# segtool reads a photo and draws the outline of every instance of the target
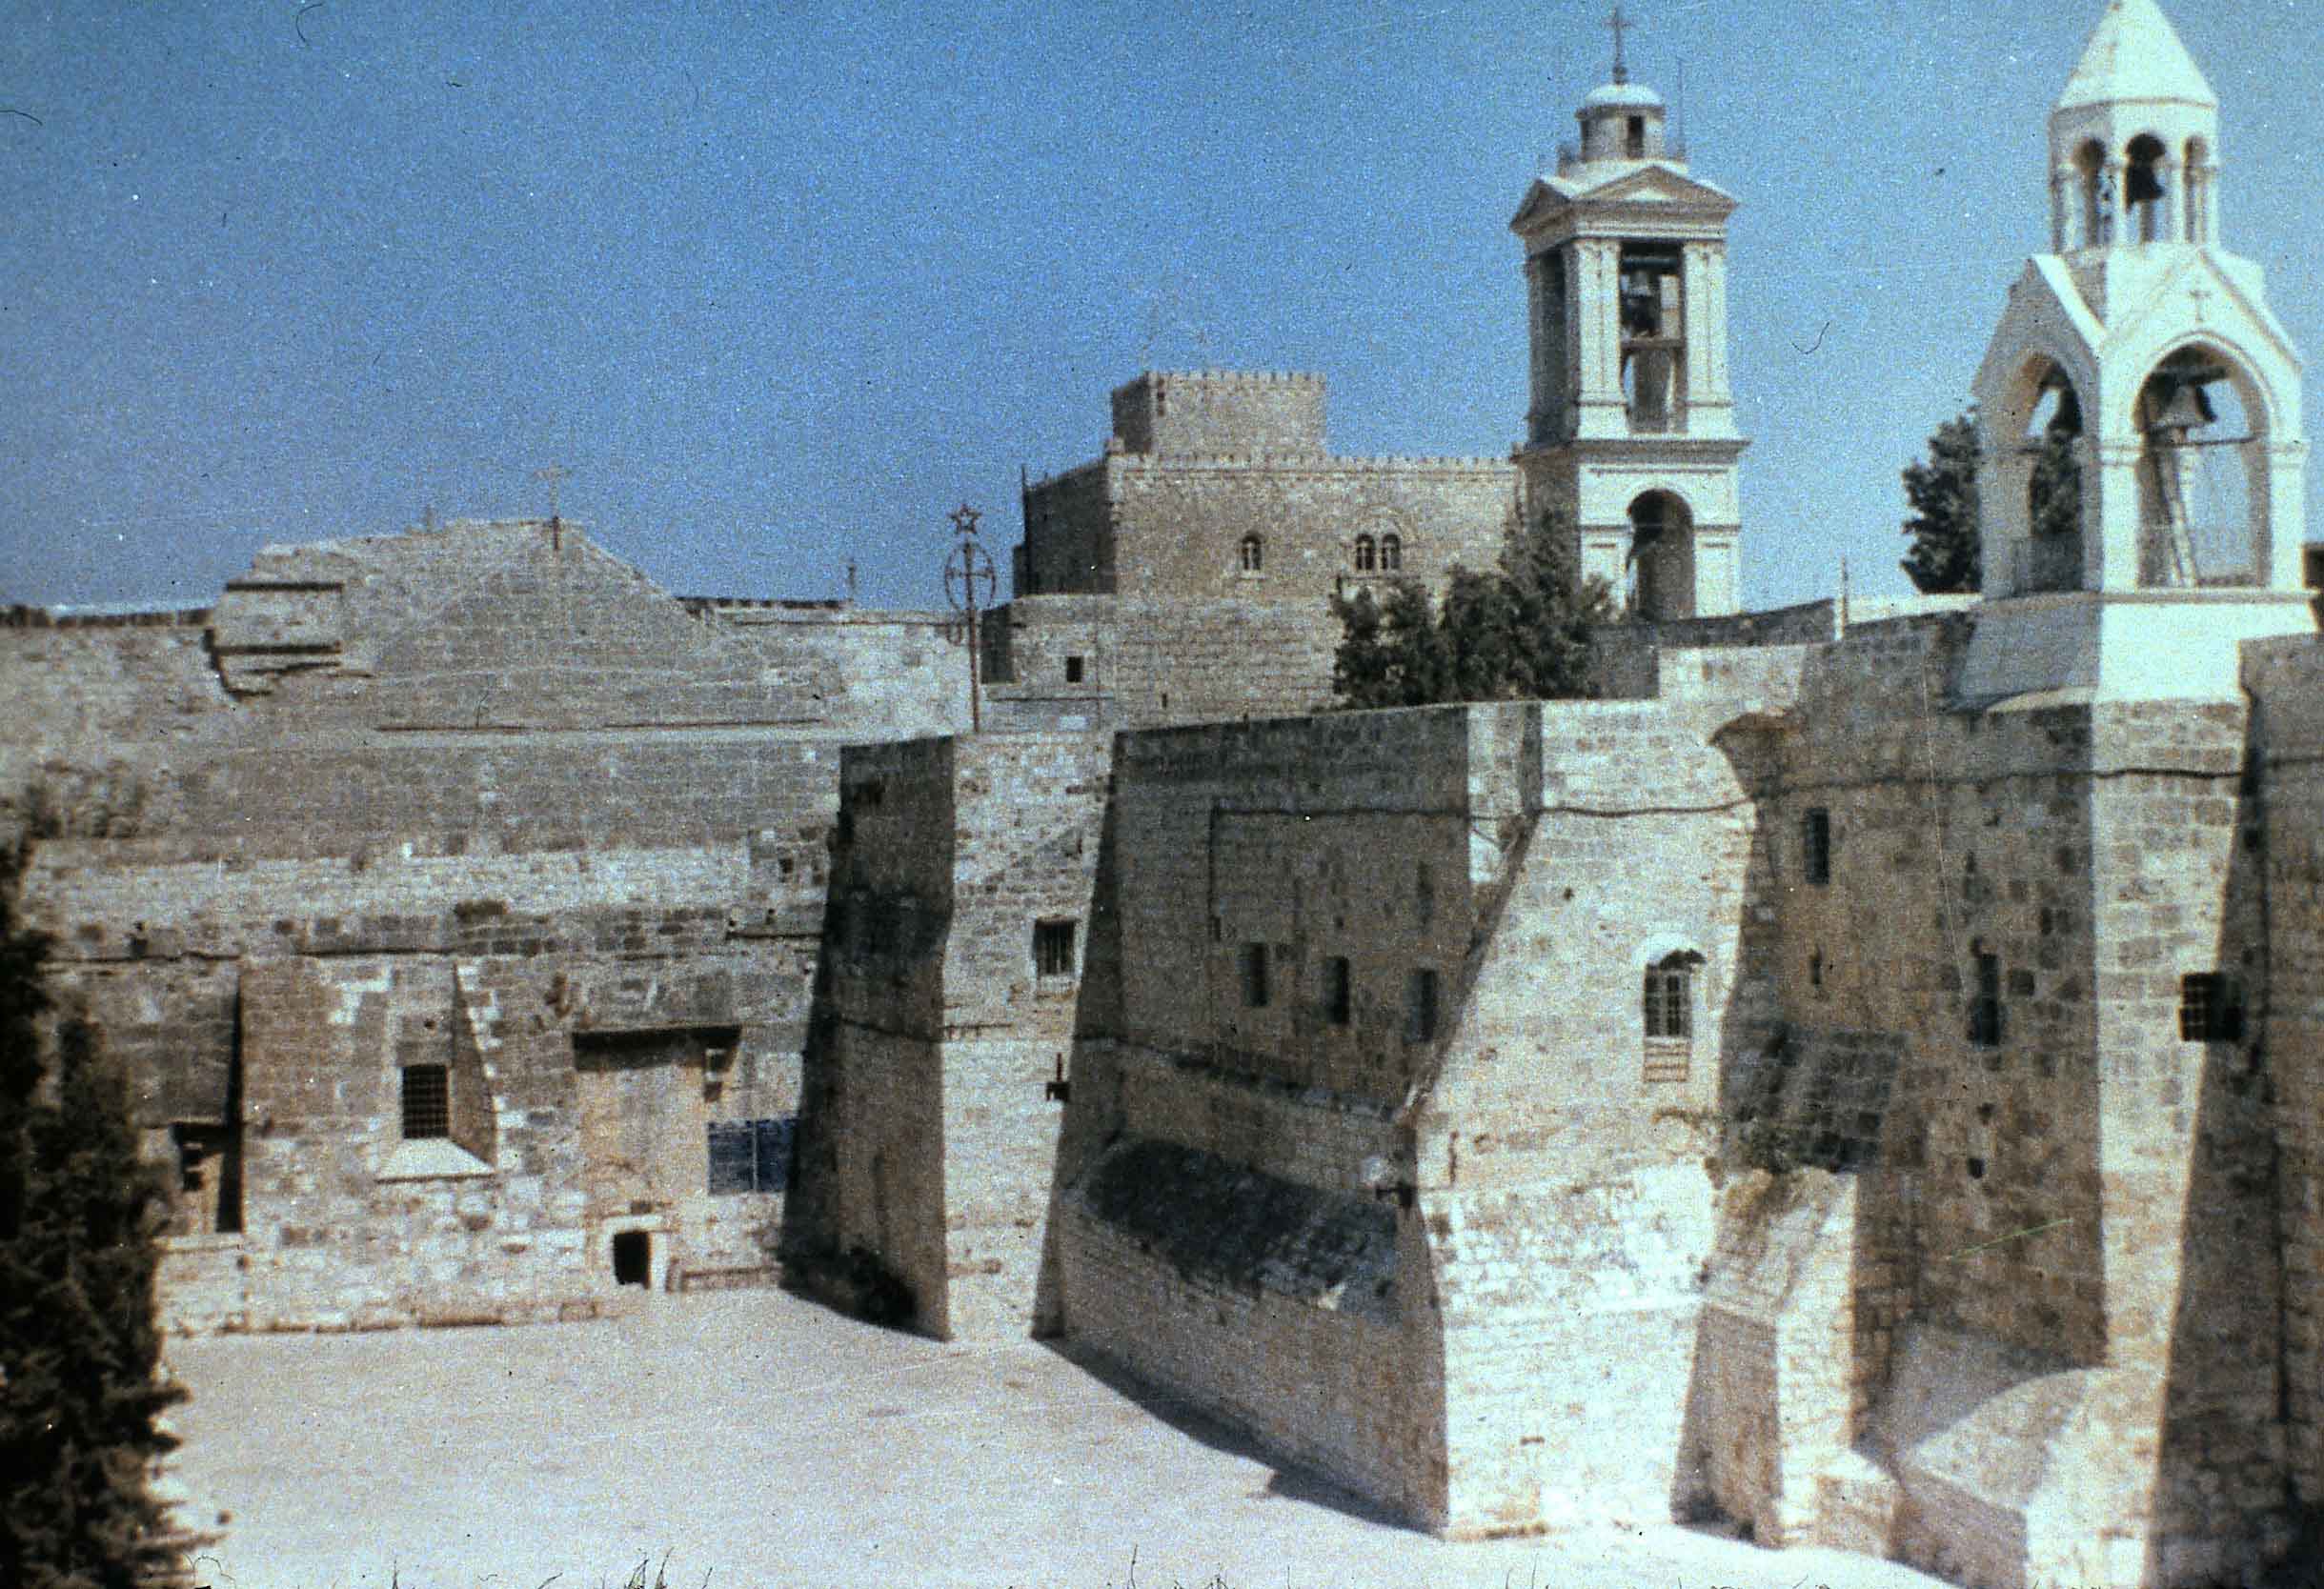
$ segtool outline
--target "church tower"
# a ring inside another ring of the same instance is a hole
[[[2031,258],[2017,281],[1976,378],[1983,598],[1962,694],[1972,700],[2054,689],[2118,696],[2233,697],[2241,639],[2312,630],[2300,569],[2304,464],[2300,359],[2266,303],[2261,268],[2222,248],[2219,102],[2154,0],[2112,0],[2049,119],[2050,251]]]
[[[1579,528],[1582,571],[1628,594],[1630,612],[1647,619],[1675,619],[1737,612],[1739,504],[1735,465],[1747,444],[1735,430],[1727,352],[1726,227],[1736,201],[1687,173],[1685,149],[1671,134],[1663,98],[1628,78],[1621,36],[1628,25],[1615,8],[1613,78],[1587,95],[1578,111],[1580,141],[1560,147],[1555,171],[1535,179],[1510,227],[1524,242],[1529,303],[1531,396],[1524,442],[1516,452],[1532,514],[1559,512]]]

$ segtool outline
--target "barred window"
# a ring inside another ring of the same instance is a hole
[[[1373,572],[1378,566],[1377,545],[1372,536],[1365,534],[1357,537],[1354,553],[1354,567],[1359,572]]]
[[[2189,974],[2182,977],[2179,1015],[2180,1037],[2187,1041],[2240,1041],[2244,1034],[2244,1016],[2241,990],[2233,978],[2218,973]]]
[[[1972,944],[1975,973],[1975,992],[1970,1010],[1969,1041],[1983,1048],[1998,1046],[2002,1038],[2003,1023],[2000,961],[1997,955],[1984,951],[1980,945]]]
[[[401,1074],[401,1136],[407,1140],[449,1137],[451,1121],[448,1067],[438,1063],[403,1066]]]
[[[1651,1040],[1689,1040],[1692,1035],[1693,970],[1700,958],[1690,952],[1680,950],[1646,970],[1643,987],[1643,1010],[1646,1037]]]
[[[788,1116],[738,1121],[712,1121],[707,1126],[707,1193],[712,1196],[778,1193],[787,1189],[796,1149],[797,1116]]]
[[[1380,549],[1380,567],[1384,572],[1397,572],[1401,570],[1402,542],[1398,535],[1391,533],[1383,537]]]
[[[1255,533],[1243,537],[1239,550],[1239,566],[1242,573],[1263,573],[1263,548],[1262,537]]]
[[[1072,977],[1076,970],[1075,945],[1077,922],[1073,920],[1041,921],[1035,924],[1033,948],[1038,976],[1044,978]]]

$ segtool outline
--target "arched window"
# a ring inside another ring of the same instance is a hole
[[[1631,545],[1627,571],[1632,583],[1628,597],[1632,616],[1648,621],[1679,620],[1695,616],[1692,521],[1685,501],[1668,493],[1657,491],[1644,493],[1630,504]]]
[[[2166,147],[2152,135],[2142,134],[2129,144],[2124,200],[2129,223],[2126,231],[2131,238],[2139,242],[2161,241],[2167,236],[2167,191],[2165,181]]]
[[[2096,139],[2081,145],[2074,157],[2080,187],[2080,247],[2092,247],[2107,241],[2106,232],[2111,207],[2110,196],[2105,191],[2105,149]]]
[[[2187,242],[2200,243],[2208,240],[2208,211],[2211,200],[2208,167],[2208,151],[2202,138],[2190,138],[2186,144],[2181,172],[2182,214],[2182,235]]]
[[[1358,537],[1355,543],[1354,567],[1359,572],[1371,572],[1377,567],[1377,553],[1376,544],[1372,536],[1365,534]]]
[[[1644,974],[1643,1003],[1646,1039],[1649,1042],[1690,1042],[1693,1035],[1693,987],[1695,972],[1703,962],[1702,955],[1683,949],[1670,954],[1649,965]]]
[[[2140,585],[2190,587],[2264,583],[2255,504],[2264,491],[2265,454],[2258,447],[2260,426],[2225,356],[2202,346],[2190,346],[2166,356],[2143,382],[2133,418],[2142,438],[2138,473],[2141,522],[2138,578]]]
[[[2078,589],[2084,581],[2078,443],[2084,429],[2081,406],[2071,382],[2055,364],[2046,365],[2021,442],[2029,466],[2027,484],[2029,544],[2025,587],[2036,591]]]
[[[1255,533],[1243,536],[1239,551],[1239,566],[1242,573],[1248,574],[1260,573],[1263,570],[1263,551],[1262,537]]]
[[[1401,568],[1402,544],[1400,536],[1391,533],[1384,536],[1381,543],[1381,569],[1385,572],[1398,572]]]

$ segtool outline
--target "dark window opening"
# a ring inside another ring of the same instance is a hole
[[[1626,156],[1632,159],[1645,158],[1646,150],[1646,119],[1638,114],[1626,118]]]
[[[1408,1042],[1430,1041],[1436,1035],[1438,1022],[1438,973],[1431,968],[1413,968],[1406,978],[1405,1037]]]
[[[1692,1036],[1692,986],[1694,970],[1701,962],[1701,956],[1682,950],[1665,957],[1645,972],[1642,996],[1645,1035],[1650,1042],[1687,1042]]]
[[[181,1195],[172,1225],[173,1234],[235,1234],[243,1230],[239,1130],[217,1124],[179,1121],[170,1127],[178,1157],[178,1189]]]
[[[1264,1008],[1269,1002],[1269,979],[1268,946],[1263,943],[1244,943],[1239,951],[1239,970],[1243,1006],[1246,1008]]]
[[[1381,568],[1384,572],[1397,572],[1401,570],[1402,542],[1399,536],[1392,533],[1383,537],[1380,550]]]
[[[1075,948],[1077,922],[1073,920],[1041,921],[1035,925],[1033,948],[1038,976],[1045,978],[1069,977],[1075,975],[1076,964]]]
[[[1358,572],[1373,572],[1377,566],[1377,545],[1373,538],[1369,534],[1358,536],[1355,544],[1354,566]]]
[[[1242,573],[1256,573],[1263,572],[1263,547],[1262,539],[1257,533],[1244,535],[1240,544],[1239,551],[1239,566]]]
[[[427,1064],[402,1067],[401,1135],[405,1140],[450,1137],[449,1069],[442,1065]]]
[[[2164,235],[2163,215],[2167,194],[2163,168],[2167,155],[2164,146],[2152,135],[2142,135],[2132,140],[2126,151],[2128,159],[2125,187],[2125,198],[2137,242],[2160,241]]]
[[[1822,951],[1819,949],[1811,953],[1809,964],[1809,979],[1811,988],[1821,990],[1824,986],[1826,963]]]
[[[788,1189],[794,1170],[798,1116],[787,1116],[737,1121],[712,1121],[707,1124],[707,1194],[713,1196],[780,1193]]]
[[[2233,978],[2219,973],[2189,974],[2182,977],[2179,1015],[2180,1037],[2187,1041],[2240,1041],[2244,1034],[2244,1013],[2240,988]]]
[[[1069,655],[1065,660],[1065,679],[1068,684],[1077,684],[1084,681],[1084,658],[1080,655]]]
[[[1828,808],[1812,808],[1804,816],[1802,832],[1806,882],[1817,886],[1829,885],[1830,878],[1831,835],[1830,816]]]
[[[1326,958],[1324,965],[1324,1010],[1325,1019],[1330,1025],[1344,1027],[1350,1024],[1352,1017],[1352,980],[1350,961],[1344,955]]]
[[[1970,1010],[1969,1039],[1971,1044],[1982,1047],[1999,1046],[2003,1029],[2000,961],[1998,955],[1972,946],[1975,969],[1975,993]]]
[[[611,1254],[615,1280],[617,1285],[649,1287],[651,1275],[651,1234],[642,1230],[614,1233],[611,1241]]]

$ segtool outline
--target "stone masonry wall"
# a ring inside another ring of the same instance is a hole
[[[2244,786],[2246,802],[2257,797],[2256,821],[2248,813],[2245,844],[2260,841],[2268,931],[2266,997],[2255,1009],[2258,1037],[2273,1087],[2273,1129],[2280,1157],[2277,1188],[2283,1295],[2284,1385],[2289,1467],[2298,1499],[2310,1507],[2324,1506],[2324,661],[2314,639],[2247,647],[2244,677],[2254,702],[2253,778]]]

